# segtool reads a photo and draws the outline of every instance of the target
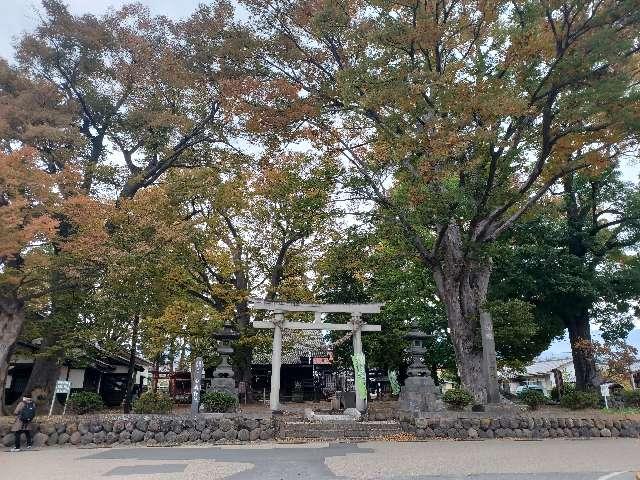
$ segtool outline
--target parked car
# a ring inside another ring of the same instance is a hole
[[[538,385],[521,385],[516,388],[516,395],[520,395],[523,391],[528,390],[535,390],[540,392],[544,394],[544,391],[542,387]]]

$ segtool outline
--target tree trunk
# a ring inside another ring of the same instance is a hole
[[[238,380],[244,382],[246,387],[246,395],[248,403],[253,403],[254,399],[254,393],[252,390],[252,375],[251,368],[253,356],[253,348],[249,345],[236,345],[233,357],[234,363],[234,367],[237,373]],[[247,300],[242,300],[236,304],[236,319],[239,332],[243,338],[252,332],[249,326],[250,315]]]
[[[24,306],[23,302],[14,297],[1,297],[0,300],[0,415],[5,415],[5,385],[8,372],[10,358],[15,348],[16,342],[24,324]]]
[[[596,366],[595,358],[588,348],[581,348],[580,343],[591,342],[591,336],[588,310],[583,309],[573,317],[565,320],[565,324],[568,330],[571,347],[576,379],[576,388],[580,390],[585,390],[599,387],[600,379]]]
[[[25,394],[31,394],[37,406],[38,413],[47,413],[51,399],[55,389],[55,384],[59,377],[59,359],[57,354],[47,353],[48,349],[56,344],[57,338],[49,337],[45,337],[39,349],[44,352],[42,356],[36,356],[31,373],[24,391]]]
[[[131,413],[133,389],[135,382],[135,372],[136,350],[138,339],[139,315],[135,315],[133,320],[131,340],[131,345],[127,377],[127,386],[123,406],[123,413]]]
[[[440,381],[438,377],[438,365],[436,364],[430,364],[429,369],[431,378],[433,379],[435,387],[436,386],[440,386]]]
[[[51,295],[51,309],[49,315],[40,321],[44,322],[40,328],[45,333],[24,392],[31,393],[38,409],[38,413],[48,413],[55,389],[55,385],[59,377],[60,364],[66,353],[60,346],[63,338],[75,329],[77,318],[77,310],[79,302],[75,294],[70,293],[76,291],[82,291],[82,286],[76,281],[67,277],[63,270],[59,268],[53,268],[50,274],[50,281],[53,291]],[[60,237],[65,240],[71,235],[73,228],[69,220],[65,216],[60,216],[58,230]],[[60,245],[54,245],[54,255],[59,255],[61,251]]]
[[[186,370],[186,340],[182,339],[182,343],[180,349],[180,358],[178,362],[178,372],[182,372]]]
[[[478,403],[486,403],[488,399],[487,388],[487,376],[484,361],[489,360],[489,369],[495,369],[495,348],[484,353],[480,317],[481,309],[485,301],[491,272],[491,260],[487,258],[475,258],[473,252],[465,251],[459,227],[453,225],[448,227],[441,244],[442,260],[433,269],[434,278],[439,296],[445,307],[458,370],[463,386],[471,392]],[[487,322],[492,327],[491,319]]]

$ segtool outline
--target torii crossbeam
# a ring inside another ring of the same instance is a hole
[[[279,395],[282,341],[282,329],[287,328],[295,330],[333,330],[352,331],[354,354],[362,354],[362,348],[361,331],[381,331],[381,325],[363,324],[361,317],[363,313],[379,313],[385,303],[357,304],[309,304],[269,301],[253,298],[249,299],[251,308],[258,310],[266,310],[274,312],[274,319],[270,321],[253,321],[253,327],[260,329],[274,328],[273,345],[270,402],[271,411],[280,411]],[[349,323],[343,324],[324,323],[321,313],[351,313],[351,319]],[[314,312],[314,322],[293,322],[285,320],[284,312]],[[356,387],[356,408],[362,412],[366,411],[366,396],[362,397]]]

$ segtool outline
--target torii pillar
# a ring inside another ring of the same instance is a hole
[[[253,321],[253,327],[261,329],[268,328],[274,328],[272,356],[271,389],[270,394],[270,407],[272,411],[280,411],[279,395],[280,391],[280,378],[282,343],[282,329],[287,328],[297,330],[327,330],[352,331],[352,337],[354,354],[363,354],[361,334],[362,331],[381,331],[381,325],[371,325],[363,323],[361,317],[363,313],[379,313],[383,303],[369,304],[301,304],[281,302],[266,301],[259,299],[249,299],[254,309],[274,311],[274,319],[270,321]],[[299,311],[314,312],[316,319],[312,322],[296,322],[286,321],[283,313],[288,311]],[[351,313],[351,321],[346,324],[323,323],[321,313]],[[362,412],[366,411],[367,403],[366,394],[363,398],[356,387],[356,408]]]
[[[280,373],[282,345],[282,329],[284,322],[284,315],[282,311],[274,311],[274,319],[272,323],[274,328],[272,352],[271,386],[270,393],[270,407],[272,411],[280,411],[280,406],[279,396],[280,388]]]

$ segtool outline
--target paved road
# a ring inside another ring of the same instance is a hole
[[[251,479],[270,480],[386,479],[455,480],[636,480],[634,471],[640,471],[640,439],[597,439],[578,441],[556,439],[539,442],[531,441],[495,440],[479,442],[455,442],[445,441],[394,443],[390,442],[344,443],[322,443],[299,445],[271,444],[214,447],[136,448],[95,449],[53,448],[15,453],[0,453],[0,479],[25,478],[48,480],[90,480],[103,478],[107,480],[197,480],[212,479],[247,480]]]

